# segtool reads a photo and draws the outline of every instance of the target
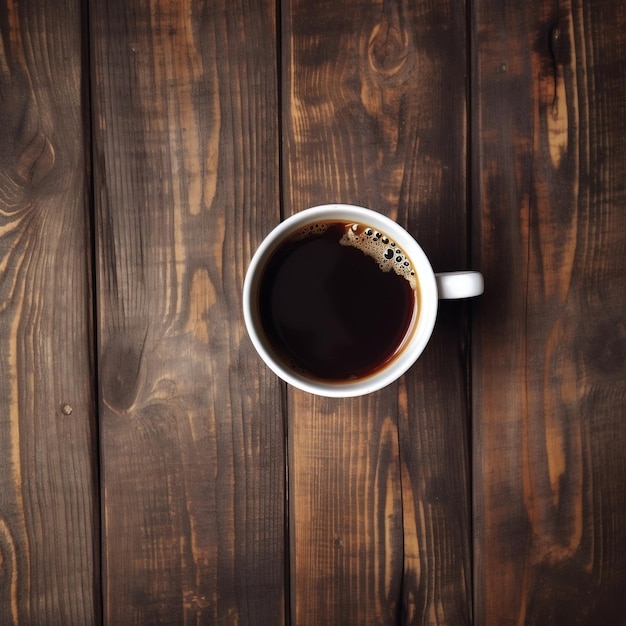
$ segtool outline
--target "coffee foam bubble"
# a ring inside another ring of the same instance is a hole
[[[317,223],[310,224],[303,227],[293,235],[292,239],[298,241],[313,235],[320,235],[328,229],[329,223],[319,222]]]
[[[378,264],[381,270],[387,272],[392,270],[409,281],[412,288],[416,289],[416,280],[415,271],[409,260],[399,246],[384,233],[370,227],[354,223],[348,225],[345,232],[340,241],[341,245],[355,247],[374,259]]]
[[[347,223],[345,227],[344,233],[339,242],[341,245],[354,247],[371,257],[377,262],[381,270],[387,272],[392,270],[409,281],[412,288],[416,289],[417,283],[414,269],[408,258],[397,244],[384,233],[368,226],[357,223]],[[311,236],[322,235],[333,222],[316,222],[304,226],[292,235],[292,240],[299,241]]]

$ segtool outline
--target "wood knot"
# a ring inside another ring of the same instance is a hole
[[[548,51],[552,64],[557,65],[565,66],[571,63],[570,25],[568,21],[563,20],[561,21],[556,21],[548,25],[547,45]],[[545,40],[539,46],[545,51]]]
[[[20,183],[26,186],[33,186],[38,184],[42,181],[52,172],[55,162],[55,151],[53,146],[47,136],[43,132],[38,131],[30,142],[24,148],[18,158],[15,167],[15,171],[17,179]]]
[[[409,37],[406,32],[388,22],[383,22],[375,25],[371,32],[368,44],[368,52],[369,64],[373,71],[386,76],[392,76],[399,73],[406,64],[409,54]]]
[[[143,353],[145,345],[145,335],[135,337],[125,334],[120,334],[111,339],[104,350],[101,364],[103,401],[110,408],[118,413],[127,413],[134,406],[140,387],[140,375]]]
[[[594,333],[590,336],[585,354],[585,361],[588,368],[593,368],[598,375],[607,380],[623,377],[626,372],[626,325],[622,321],[617,322],[613,320],[604,323],[600,323]]]

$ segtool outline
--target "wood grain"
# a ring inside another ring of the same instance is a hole
[[[620,0],[531,0],[527,3],[461,2],[251,0],[90,0],[0,0],[0,624],[470,624],[622,624],[626,613],[626,429],[626,80],[626,13]],[[485,274],[487,292],[472,304],[441,303],[435,335],[421,359],[398,383],[363,399],[322,399],[285,387],[261,364],[243,328],[240,294],[247,263],[262,238],[284,215],[333,200],[364,205],[393,217],[417,236],[438,271],[465,267],[470,259]],[[89,139],[93,131],[93,206]]]
[[[243,328],[240,297],[245,268],[256,245],[279,216],[277,127],[276,18],[273,2],[154,2],[92,2],[93,71],[101,401],[101,438],[104,511],[104,610],[107,623],[281,624],[284,619],[285,550],[284,537],[284,442],[281,389],[255,356]]]
[[[289,389],[290,522],[293,622],[298,624],[417,623],[462,624],[470,622],[468,416],[465,396],[464,309],[459,306],[444,309],[440,326],[423,360],[399,383],[362,399],[336,400],[317,398]],[[354,1],[316,5],[300,0],[282,3],[284,190],[286,214],[328,202],[345,202],[374,208],[400,221],[419,238],[439,269],[463,267],[466,249],[465,186],[465,12],[463,4]]]
[[[626,169],[626,87],[622,64],[626,54],[626,15],[620,3],[532,2],[512,8],[489,0],[480,0],[475,5],[473,30],[476,43],[474,107],[475,164],[474,187],[475,258],[485,274],[489,288],[474,318],[474,486],[476,543],[476,622],[482,624],[622,624],[626,610],[623,582],[626,571],[626,514],[625,480],[626,332],[624,313],[626,281],[626,217],[624,213]]]
[[[97,496],[95,473],[95,405],[92,347],[89,212],[86,173],[83,94],[82,12],[80,2],[64,1],[52,5],[37,1],[13,2],[0,2],[0,532],[0,624],[89,624],[99,622]]]

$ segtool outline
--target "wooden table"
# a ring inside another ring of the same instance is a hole
[[[626,17],[623,0],[434,2],[270,0],[3,0],[0,11],[0,624],[333,624],[620,625],[626,623]],[[373,395],[348,401],[317,398],[284,386],[259,360],[242,325],[241,288],[248,261],[265,234],[289,213],[332,200],[368,206],[395,218],[418,238],[438,270],[472,267],[484,272],[487,292],[477,301],[442,303],[435,335],[422,358],[399,382]]]

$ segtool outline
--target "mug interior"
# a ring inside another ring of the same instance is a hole
[[[299,389],[318,395],[330,397],[353,397],[373,392],[386,386],[401,376],[418,358],[431,336],[437,312],[438,298],[434,273],[425,253],[410,234],[394,221],[379,213],[366,208],[342,204],[329,204],[306,209],[289,217],[274,228],[262,242],[252,259],[245,278],[243,295],[244,317],[249,335],[257,351],[268,367],[281,378]],[[296,232],[314,222],[352,222],[373,228],[394,239],[413,266],[417,280],[417,318],[397,354],[386,363],[368,375],[350,380],[329,380],[308,376],[294,369],[275,351],[264,330],[258,305],[261,280],[268,262],[281,244]]]

